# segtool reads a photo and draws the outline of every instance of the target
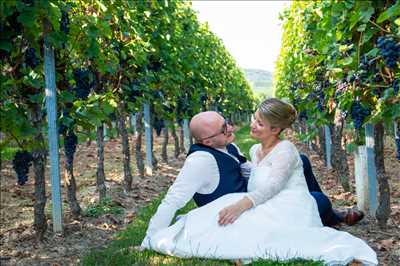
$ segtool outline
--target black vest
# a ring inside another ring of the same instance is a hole
[[[217,163],[219,171],[220,178],[219,183],[217,187],[212,193],[208,194],[195,193],[193,197],[194,201],[199,207],[204,205],[224,195],[229,193],[240,192],[247,192],[247,181],[241,174],[240,168],[240,164],[246,161],[245,157],[240,155],[237,149],[234,145],[230,144],[227,147],[228,153],[232,155],[238,159],[240,163],[227,154],[211,147],[205,145],[199,144],[195,144],[190,147],[188,154],[189,155],[194,152],[199,151],[203,151],[211,153],[214,157]]]

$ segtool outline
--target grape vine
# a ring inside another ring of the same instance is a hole
[[[62,10],[61,13],[62,14],[60,24],[60,31],[65,32],[63,33],[68,34],[70,30],[69,25],[70,22],[69,17],[69,13],[64,10]]]

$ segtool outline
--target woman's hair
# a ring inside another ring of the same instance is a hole
[[[275,98],[270,98],[265,100],[259,105],[258,110],[261,118],[266,120],[270,123],[272,127],[277,127],[283,129],[292,127],[291,126],[297,117],[297,113],[295,109],[291,104],[287,103]]]

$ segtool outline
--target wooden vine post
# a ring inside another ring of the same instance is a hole
[[[145,135],[146,151],[145,170],[146,174],[151,176],[153,171],[152,146],[151,148],[152,137],[151,134],[152,134],[152,130],[150,118],[150,105],[148,104],[144,104],[144,117]]]
[[[377,179],[375,162],[374,145],[374,130],[373,125],[369,123],[365,125],[366,145],[358,146],[354,153],[355,171],[356,190],[357,200],[357,204],[358,208],[371,216],[374,216],[377,208]]]
[[[189,121],[187,118],[183,120],[183,126],[184,142],[184,147],[186,152],[188,152],[190,147],[190,136],[189,125]]]
[[[60,180],[59,157],[58,133],[56,124],[57,116],[56,82],[54,54],[54,49],[50,46],[47,35],[45,36],[44,49],[44,61],[45,83],[46,107],[47,111],[48,129],[49,154],[50,160],[50,172],[51,188],[52,192],[51,196],[52,200],[53,232],[62,232],[63,229],[62,224],[62,212],[61,195]],[[48,28],[49,26],[45,24]]]
[[[332,169],[332,148],[331,133],[330,129],[328,125],[324,125],[325,139],[325,156],[327,169]]]

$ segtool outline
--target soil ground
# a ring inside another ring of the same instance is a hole
[[[28,183],[23,186],[17,186],[15,174],[9,161],[3,161],[1,172],[1,187],[0,265],[78,265],[81,257],[91,249],[107,245],[115,236],[116,232],[122,230],[135,218],[138,208],[144,206],[166,189],[174,180],[184,160],[184,154],[176,159],[172,157],[172,147],[169,147],[169,163],[160,163],[153,176],[135,177],[132,191],[125,195],[122,188],[122,179],[123,173],[121,143],[119,138],[106,142],[105,153],[105,169],[107,180],[108,194],[112,200],[124,209],[124,213],[119,215],[105,214],[97,218],[85,217],[74,219],[70,213],[66,199],[66,186],[62,184],[63,193],[64,229],[63,234],[53,234],[51,220],[44,241],[40,243],[36,240],[32,229],[33,215],[34,187],[33,178],[31,172]],[[391,186],[391,215],[386,229],[379,228],[373,218],[366,218],[354,226],[341,226],[340,230],[347,231],[367,241],[378,254],[380,265],[399,265],[400,256],[400,163],[395,157],[394,144],[389,142],[385,147],[385,163]],[[83,210],[98,200],[95,177],[96,169],[96,142],[79,144],[75,159],[75,175],[78,186],[78,199]],[[308,155],[312,163],[315,175],[317,176],[324,191],[328,194],[336,208],[341,209],[354,207],[356,201],[354,193],[345,193],[338,184],[333,171],[326,169],[323,162],[315,152],[309,150],[307,146],[291,138],[296,144],[300,151]],[[46,210],[48,217],[51,217],[51,188],[49,182],[46,189],[48,198]],[[155,138],[155,153],[160,162],[161,142],[162,138]],[[131,142],[132,173],[136,173],[133,148],[134,138]],[[352,173],[353,165],[353,158],[349,155],[349,165]],[[350,178],[354,187],[354,178],[351,174]],[[63,156],[60,163],[63,165]]]

